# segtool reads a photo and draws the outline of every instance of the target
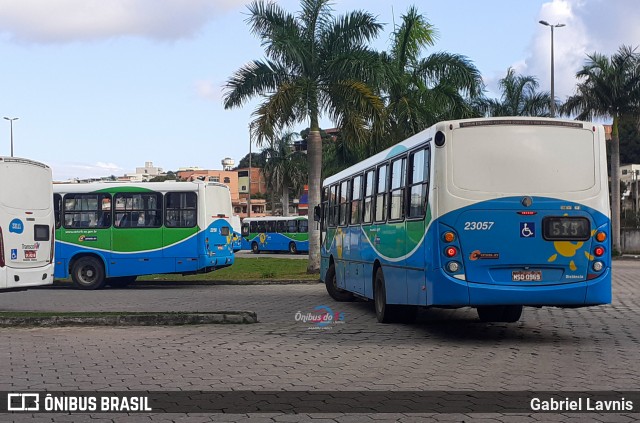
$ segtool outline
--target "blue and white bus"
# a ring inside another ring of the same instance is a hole
[[[317,210],[321,223],[321,278],[331,296],[338,301],[347,301],[355,296],[374,300],[377,319],[381,322],[408,321],[415,317],[416,307],[476,307],[481,321],[519,321],[524,306],[578,307],[610,303],[611,296],[610,212],[604,130],[601,125],[568,120],[517,117],[476,119],[442,122],[384,151],[325,180],[323,184],[321,207]]]
[[[287,252],[294,254],[301,252],[308,252],[309,248],[308,227],[308,220],[307,216],[293,216],[289,217],[269,217],[245,218],[242,223],[242,250],[251,250],[255,255],[262,251],[281,252]]]

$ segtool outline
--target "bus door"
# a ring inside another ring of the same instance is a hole
[[[197,224],[198,206],[198,193],[191,191],[183,192],[167,192],[164,199],[165,203],[165,216],[162,231],[163,243],[165,247],[163,251],[163,257],[168,266],[172,266],[174,272],[190,272],[198,270],[198,261],[199,251],[197,239],[198,228]]]
[[[162,194],[155,192],[123,192],[115,194],[113,200],[114,218],[112,234],[112,246],[110,266],[107,276],[112,277],[161,273],[169,272],[169,268],[163,258],[162,215]]]

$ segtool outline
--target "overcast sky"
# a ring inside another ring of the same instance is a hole
[[[0,0],[0,115],[20,118],[14,122],[14,155],[40,160],[52,166],[55,179],[129,174],[148,161],[168,171],[191,165],[220,170],[222,158],[230,157],[238,161],[249,151],[248,124],[257,102],[229,112],[222,108],[222,87],[233,72],[250,60],[264,58],[259,40],[248,33],[246,0]],[[386,27],[374,46],[380,50],[386,49],[393,23],[414,3],[436,28],[439,35],[436,45],[425,53],[444,51],[466,55],[480,70],[491,95],[497,95],[496,83],[511,65],[522,74],[536,76],[542,90],[550,90],[550,29],[538,23],[539,19],[567,25],[555,30],[555,94],[562,100],[574,92],[576,71],[583,65],[587,54],[596,51],[610,55],[622,45],[640,46],[640,10],[637,0],[485,0],[389,1],[339,0],[333,4],[337,14],[358,9],[371,11]],[[0,155],[10,154],[10,122],[0,120]],[[300,9],[297,1],[287,0],[277,2],[292,13]]]

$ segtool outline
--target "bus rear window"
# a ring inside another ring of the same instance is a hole
[[[533,126],[489,126],[470,129],[458,129],[453,131],[451,139],[453,177],[453,185],[463,190],[509,194],[561,193],[585,191],[594,187],[599,166],[595,151],[594,134],[587,130],[568,128]]]

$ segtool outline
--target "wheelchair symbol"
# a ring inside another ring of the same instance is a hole
[[[520,225],[520,236],[524,238],[535,237],[535,223],[531,222],[521,222]]]

